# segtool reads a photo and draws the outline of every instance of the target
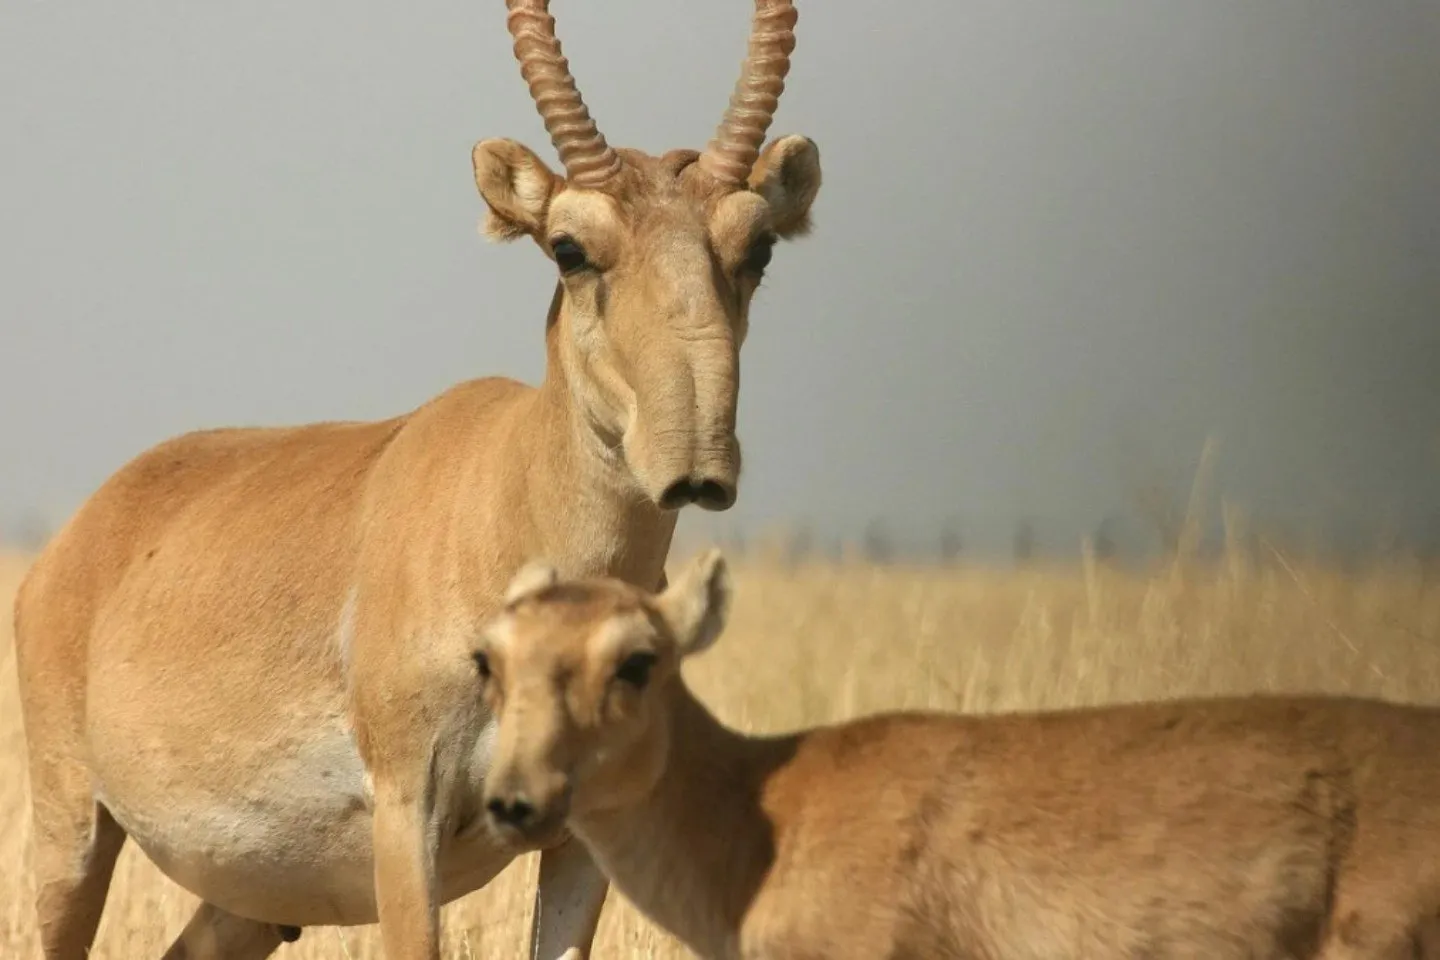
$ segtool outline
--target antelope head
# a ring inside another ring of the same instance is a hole
[[[614,579],[561,581],[554,566],[534,560],[512,579],[505,608],[485,625],[473,654],[487,706],[500,721],[493,766],[485,786],[485,805],[491,828],[502,839],[528,840],[555,835],[567,817],[631,804],[644,798],[661,779],[673,737],[671,727],[681,661],[712,646],[724,629],[733,594],[724,555],[712,547],[693,558],[659,595]]]
[[[528,236],[553,260],[559,275],[547,327],[548,355],[566,384],[576,411],[611,454],[622,459],[641,496],[669,511],[693,503],[710,510],[728,510],[737,497],[741,453],[735,433],[740,347],[746,337],[749,307],[777,240],[805,234],[821,178],[817,146],[803,135],[784,136],[760,148],[777,106],[794,44],[795,8],[789,0],[757,0],[747,57],[724,118],[704,151],[673,150],[658,156],[608,145],[587,111],[557,39],[547,0],[506,0],[514,52],[565,172],[555,173],[529,148],[511,139],[484,139],[472,150],[476,185],[487,207],[485,232],[496,241]]]

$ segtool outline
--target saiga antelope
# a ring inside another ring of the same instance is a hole
[[[987,960],[1272,960],[1302,958],[1395,960],[1440,956],[1440,710],[1351,698],[1266,696],[1202,699],[987,716],[916,712],[883,714],[781,736],[747,736],[721,725],[685,687],[679,662],[710,647],[723,630],[731,593],[724,559],[713,549],[692,560],[659,595],[612,579],[568,580],[538,560],[516,573],[503,610],[476,632],[476,679],[500,729],[485,793],[487,816],[499,836],[521,842],[568,823],[623,895],[706,960],[840,960],[980,958]]]
[[[590,118],[563,56],[545,0],[507,0],[515,56],[566,172],[559,177],[530,149],[510,139],[482,140],[473,150],[474,173],[492,239],[531,238],[559,269],[546,323],[547,373],[537,388],[499,377],[467,382],[392,420],[193,432],[147,450],[110,477],[47,546],[20,589],[15,607],[18,668],[32,784],[38,927],[48,960],[80,960],[93,940],[116,858],[127,835],[171,878],[204,901],[167,956],[259,960],[306,925],[379,923],[390,960],[435,960],[440,905],[483,886],[518,854],[487,831],[479,802],[493,741],[492,721],[475,694],[468,642],[526,556],[543,552],[571,574],[607,574],[650,587],[659,584],[679,507],[725,510],[735,501],[741,462],[735,431],[739,355],[751,301],[776,239],[804,234],[821,178],[817,147],[806,137],[784,136],[760,151],[788,70],[796,12],[786,0],[757,0],[748,55],[729,107],[705,151],[675,150],[657,157],[608,145]],[[531,956],[587,955],[608,886],[583,847],[557,833],[528,847],[542,850]]]

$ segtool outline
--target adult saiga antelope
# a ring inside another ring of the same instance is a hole
[[[741,460],[734,432],[740,351],[751,301],[776,239],[804,233],[821,178],[817,147],[803,136],[784,136],[760,150],[787,73],[796,13],[786,0],[757,0],[748,55],[728,109],[707,149],[651,155],[609,146],[590,118],[562,55],[545,0],[507,0],[515,54],[566,173],[559,177],[530,149],[506,138],[478,142],[472,159],[489,235],[499,241],[528,236],[557,264],[559,276],[546,320],[547,369],[538,389],[499,377],[466,382],[393,420],[194,432],[155,446],[119,470],[85,503],[34,564],[16,602],[17,655],[32,785],[38,924],[47,959],[79,960],[92,942],[117,856],[127,835],[172,879],[204,900],[168,956],[262,959],[306,925],[378,923],[391,960],[435,960],[439,905],[481,887],[520,852],[495,842],[479,807],[493,740],[492,720],[475,693],[468,643],[525,557],[543,552],[571,574],[607,574],[650,587],[659,583],[679,507],[725,510],[735,501]],[[543,839],[532,954],[550,960],[572,949],[586,956],[608,886],[582,846],[559,835]]]
[[[983,717],[916,712],[879,715],[784,736],[748,737],[719,724],[678,677],[680,661],[711,646],[723,629],[731,594],[724,559],[714,550],[698,556],[658,595],[614,579],[563,580],[545,563],[528,564],[511,582],[505,608],[480,631],[474,656],[485,699],[501,720],[486,796],[487,815],[500,835],[518,839],[547,834],[566,818],[615,885],[648,916],[704,958],[1080,960],[1338,960],[1440,958],[1440,710],[1349,698],[1264,696],[1189,700]]]

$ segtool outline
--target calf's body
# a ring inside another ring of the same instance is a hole
[[[1440,819],[1433,804],[1440,782],[1432,757],[1440,739],[1440,712],[1356,700],[1234,699],[1129,705],[1036,715],[973,717],[915,714],[881,715],[791,738],[749,740],[721,727],[699,704],[677,691],[675,740],[663,777],[643,803],[576,815],[569,821],[616,887],[707,957],[865,958],[1256,958],[1440,956],[1433,928],[1440,911]]]

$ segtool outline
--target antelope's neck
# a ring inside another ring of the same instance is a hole
[[[669,753],[658,784],[643,800],[625,807],[572,815],[570,826],[589,849],[612,883],[652,920],[685,942],[690,949],[707,958],[739,956],[740,932],[747,913],[775,859],[776,826],[761,804],[765,782],[794,751],[795,737],[747,737],[720,724],[677,679]]]
[[[533,551],[544,554],[571,576],[609,575],[653,590],[661,575],[676,523],[676,513],[658,509],[640,490],[617,444],[609,442],[577,406],[576,395],[554,345],[558,330],[551,332],[546,375],[521,428],[529,440],[523,489],[518,492],[528,511],[527,521],[535,531]]]

